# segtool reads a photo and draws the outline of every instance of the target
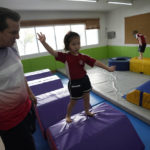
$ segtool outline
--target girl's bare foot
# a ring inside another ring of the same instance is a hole
[[[142,57],[138,57],[138,59],[142,59]]]
[[[90,117],[93,117],[95,115],[93,113],[89,112],[87,112],[86,115]]]
[[[72,121],[73,120],[69,117],[66,117],[66,121],[67,123],[71,123]]]

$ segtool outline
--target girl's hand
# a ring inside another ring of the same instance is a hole
[[[110,66],[108,70],[110,72],[112,72],[116,70],[116,66]]]
[[[41,43],[42,43],[46,41],[46,39],[45,35],[40,32],[41,33],[37,33],[38,37],[38,41],[39,39]]]

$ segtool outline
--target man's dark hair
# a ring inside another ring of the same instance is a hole
[[[7,8],[0,7],[0,31],[1,31],[5,30],[8,26],[6,21],[8,18],[13,20],[14,21],[18,22],[20,20],[21,16],[16,12]]]
[[[72,39],[76,37],[79,37],[80,38],[79,34],[75,32],[70,31],[65,35],[64,39],[64,43],[65,47],[64,49],[67,51],[69,51],[69,45]]]

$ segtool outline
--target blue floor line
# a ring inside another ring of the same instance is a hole
[[[35,143],[36,150],[51,150],[48,144],[47,140],[45,140],[43,136],[39,125],[37,121],[36,124],[36,131],[33,135],[33,136]]]

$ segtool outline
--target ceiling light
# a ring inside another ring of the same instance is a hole
[[[131,0],[108,0],[107,3],[112,4],[126,5],[132,5],[133,3],[133,1]]]
[[[81,2],[97,2],[97,0],[68,0],[68,1]]]

